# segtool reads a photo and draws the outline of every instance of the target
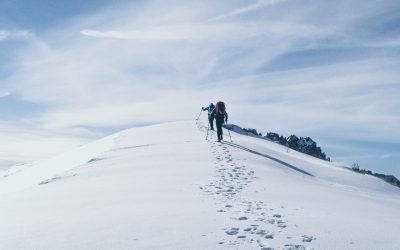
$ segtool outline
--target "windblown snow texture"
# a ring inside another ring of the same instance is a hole
[[[377,178],[352,172],[331,162],[323,161],[268,141],[231,132],[233,142],[218,143],[215,132],[209,130],[207,140],[207,120],[177,122],[126,130],[46,161],[16,166],[0,173],[0,249],[218,249],[396,249],[400,244],[400,194],[399,189]]]

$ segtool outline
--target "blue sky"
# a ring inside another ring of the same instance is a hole
[[[22,1],[10,0],[2,0],[0,3],[0,24],[10,28],[17,29],[21,28],[25,29],[34,30],[36,33],[45,32],[55,26],[62,23],[67,19],[74,18],[92,13],[105,7],[111,4],[116,5],[124,3],[133,2],[126,0],[87,0],[83,1],[77,0],[62,1],[42,0],[26,0]]]
[[[349,164],[356,161],[364,168],[400,176],[399,156],[400,92],[400,3],[394,0],[376,1],[340,1],[281,0],[183,1],[71,0],[67,1],[33,0],[20,1],[5,0],[0,2],[0,141],[0,162],[19,162],[56,153],[124,128],[159,122],[192,118],[203,104],[222,99],[227,102],[232,123],[255,128],[264,132],[273,131],[286,135],[294,134],[313,137],[334,160]],[[25,154],[23,145],[27,142],[42,142],[36,153]],[[64,139],[66,147],[59,145]],[[55,140],[58,147],[51,146]]]

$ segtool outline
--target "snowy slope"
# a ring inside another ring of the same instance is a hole
[[[206,141],[207,129],[205,121],[197,122],[189,121],[163,124],[126,130],[46,161],[14,167],[0,173],[0,249],[258,249],[270,247],[276,249],[398,249],[400,245],[400,189],[371,176],[362,175],[286,148],[271,142],[230,132],[234,142],[217,143],[215,134],[211,131]]]

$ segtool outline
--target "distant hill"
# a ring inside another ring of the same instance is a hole
[[[400,182],[396,177],[392,175],[388,175],[377,173],[373,173],[373,172],[369,170],[361,169],[360,168],[358,164],[354,164],[352,168],[353,171],[363,174],[371,175],[381,179],[391,184],[400,188]]]
[[[292,135],[287,138],[274,132],[269,132],[264,136],[255,129],[251,128],[241,128],[240,126],[233,124],[229,124],[224,127],[231,130],[244,135],[256,137],[262,139],[266,139],[279,144],[285,146],[289,148],[323,160],[330,161],[330,157],[327,157],[326,155],[318,145],[317,147],[317,143],[309,137],[299,137],[295,135]],[[350,169],[359,173],[374,176],[383,180],[386,182],[391,184],[400,188],[400,182],[395,176],[382,174],[378,173],[373,173],[372,171],[359,168],[358,164],[354,164],[354,166]]]
[[[226,128],[239,133],[251,136],[260,137],[258,138],[266,139],[271,141],[282,145],[294,150],[310,155],[323,160],[330,161],[330,158],[326,156],[326,155],[318,145],[317,147],[317,143],[309,137],[299,137],[295,135],[292,135],[286,138],[278,134],[279,133],[269,132],[264,136],[260,133],[258,133],[256,129],[250,128],[242,128],[239,126],[232,124],[228,124],[230,125],[226,125]]]

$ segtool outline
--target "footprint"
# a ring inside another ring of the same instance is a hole
[[[310,242],[316,239],[315,237],[306,235],[303,235],[302,238],[303,238],[302,241],[305,242]]]
[[[225,231],[226,234],[231,235],[235,235],[239,233],[239,228],[232,228],[230,229]]]
[[[305,246],[301,245],[294,245],[288,244],[284,246],[283,250],[307,250],[307,248]]]
[[[267,222],[271,224],[275,224],[275,219],[268,219]]]
[[[274,239],[274,234],[269,232],[263,237],[266,239]]]
[[[266,230],[260,229],[256,231],[256,234],[259,235],[263,236],[267,234]]]
[[[282,228],[282,229],[287,227],[286,223],[282,221],[277,221],[277,223],[278,227]]]

